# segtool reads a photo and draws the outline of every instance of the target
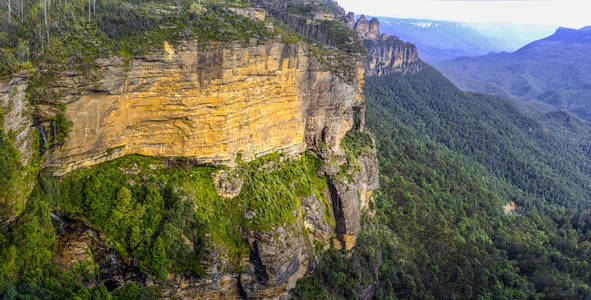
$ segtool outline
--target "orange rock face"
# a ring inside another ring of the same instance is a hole
[[[353,107],[361,105],[362,100],[359,87],[362,83],[363,73],[362,69],[357,83],[346,83],[322,68],[320,64],[309,58],[305,44],[287,45],[272,41],[262,45],[244,47],[237,44],[222,44],[203,48],[195,43],[187,43],[177,50],[165,44],[164,51],[133,60],[125,67],[118,59],[100,60],[99,82],[93,91],[64,97],[63,101],[67,102],[66,117],[73,122],[73,127],[64,144],[50,153],[45,165],[53,168],[58,176],[76,168],[91,165],[130,154],[173,157],[190,157],[204,163],[218,163],[232,165],[239,154],[245,161],[272,152],[299,153],[322,141],[335,151],[339,151],[340,140],[353,125]],[[68,79],[71,85],[76,79]]]

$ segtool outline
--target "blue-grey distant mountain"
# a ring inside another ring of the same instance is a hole
[[[423,60],[435,64],[440,61],[466,56],[480,56],[492,52],[513,51],[530,42],[551,34],[555,28],[544,26],[537,26],[489,23],[481,23],[475,24],[445,21],[439,21],[424,19],[405,19],[385,17],[379,17],[382,31],[388,34],[398,36],[403,40],[410,42],[416,45]]]
[[[531,43],[512,53],[500,53],[471,58],[465,57],[452,60],[438,64],[438,68],[461,88],[481,92],[491,93],[520,99],[528,101],[533,100],[541,102],[554,109],[565,109],[591,122],[591,25],[578,30],[565,28],[560,28],[551,36]]]
[[[536,40],[541,39],[550,35],[556,30],[558,26],[530,25],[521,25],[505,23],[469,23],[469,26],[485,36],[498,41],[510,52],[517,50],[527,44]]]

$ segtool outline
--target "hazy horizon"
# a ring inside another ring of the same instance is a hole
[[[519,23],[507,22],[483,22],[471,21],[453,20],[437,18],[415,17],[402,17],[383,15],[376,15],[359,13],[355,12],[356,16],[363,15],[367,16],[372,17],[387,19],[387,18],[405,20],[425,20],[439,22],[462,23],[473,25],[518,25],[536,27],[544,27],[548,28],[552,27],[557,29],[560,27],[567,27],[565,26],[556,25],[532,24]],[[586,26],[580,27],[570,27],[568,28],[579,29]]]
[[[446,21],[472,23],[504,23],[520,25],[538,25],[543,26],[566,27],[577,29],[591,25],[591,21],[587,16],[591,8],[591,2],[579,0],[368,0],[361,2],[357,0],[338,0],[336,1],[348,11],[352,11],[358,14],[365,14],[373,16],[401,18],[406,19],[426,19],[440,21]]]

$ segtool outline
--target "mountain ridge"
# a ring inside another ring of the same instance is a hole
[[[389,34],[397,35],[402,39],[417,45],[421,56],[429,63],[435,63],[439,61],[465,56],[478,56],[493,52],[514,51],[536,38],[541,38],[551,33],[548,27],[543,26],[502,24],[472,23],[423,19],[409,19],[385,17],[377,17],[382,23],[383,31]]]
[[[457,85],[464,89],[475,91],[495,94],[525,101],[536,100],[547,104],[557,109],[566,109],[587,120],[591,120],[591,104],[586,100],[591,94],[591,58],[587,54],[591,49],[591,36],[586,29],[578,29],[560,28],[552,35],[533,42],[512,53],[497,53],[476,57],[463,57],[437,64],[438,68]]]

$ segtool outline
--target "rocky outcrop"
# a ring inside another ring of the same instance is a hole
[[[223,259],[222,249],[217,249],[211,252],[207,260],[207,278],[200,278],[187,274],[177,274],[171,275],[165,285],[166,293],[171,296],[176,296],[185,299],[235,299],[239,298],[258,299],[277,299],[288,294],[289,290],[295,287],[297,280],[304,276],[316,264],[316,245],[324,245],[323,251],[330,245],[330,239],[334,236],[334,232],[326,215],[322,202],[313,195],[300,200],[304,209],[301,215],[294,224],[282,226],[270,232],[265,233],[249,231],[243,231],[242,236],[248,243],[251,249],[250,256],[242,261],[239,269],[231,265],[228,261]],[[294,214],[298,214],[297,209]]]
[[[126,282],[135,282],[142,286],[153,284],[147,273],[140,269],[131,257],[123,257],[114,249],[112,242],[108,240],[106,234],[92,228],[86,223],[69,217],[52,214],[52,220],[57,233],[56,246],[51,263],[68,271],[75,271],[78,276],[77,280],[88,286],[103,284],[110,290],[120,287]]]
[[[353,12],[348,12],[346,16],[346,25],[351,28],[354,28],[356,23],[355,17],[355,13]]]
[[[382,76],[394,73],[415,73],[421,70],[423,66],[423,62],[419,59],[418,52],[415,45],[401,41],[397,36],[388,36],[385,34],[380,34],[379,23],[378,19],[372,18],[369,22],[363,15],[355,22],[353,13],[347,14],[347,23],[350,27],[355,29],[363,40],[363,44],[367,50],[367,61],[365,65],[365,71],[367,76]]]
[[[329,184],[335,222],[335,233],[341,247],[348,250],[352,249],[356,242],[357,235],[360,228],[360,219],[362,212],[369,208],[372,200],[372,192],[379,187],[379,177],[376,152],[375,150],[359,157],[357,161],[351,162],[354,165],[349,167],[345,174],[338,174],[331,176],[331,180]]]
[[[166,280],[159,280],[139,269],[137,260],[119,255],[105,234],[80,221],[64,216],[52,216],[58,232],[57,246],[52,263],[69,270],[80,272],[79,280],[87,285],[104,284],[112,291],[130,280],[142,286],[159,284],[167,297],[185,299],[283,299],[302,277],[315,267],[322,252],[333,246],[350,250],[355,243],[360,224],[361,211],[368,208],[371,202],[371,192],[378,184],[375,150],[349,161],[347,171],[339,176],[335,174],[330,176],[329,185],[323,195],[308,195],[300,199],[301,204],[291,213],[296,217],[294,223],[286,223],[266,232],[241,229],[240,236],[249,246],[250,254],[237,259],[228,257],[223,244],[209,243],[201,262],[206,275],[198,275],[191,272],[170,274]],[[240,192],[241,181],[229,171],[221,170],[213,174],[216,189],[227,197],[231,197]],[[244,215],[245,219],[253,218],[253,212],[248,211]]]
[[[26,75],[15,77],[8,82],[0,82],[0,134],[6,143],[2,146],[12,149],[8,153],[13,153],[16,148],[17,155],[1,158],[5,160],[3,166],[14,166],[9,173],[7,170],[0,170],[0,172],[6,172],[0,181],[0,226],[10,223],[21,213],[25,206],[28,195],[34,184],[35,175],[28,172],[35,172],[34,146],[35,136],[31,111],[25,92],[28,86],[28,79]]]
[[[213,180],[216,191],[219,196],[227,198],[234,198],[240,194],[244,181],[230,171],[225,170],[221,170],[213,175]]]
[[[249,7],[244,8],[236,7],[228,7],[227,10],[237,15],[240,15],[251,19],[252,20],[260,22],[264,21],[266,17],[266,11],[262,9],[253,8]]]
[[[239,44],[202,45],[188,41],[176,50],[165,46],[164,51],[134,58],[126,66],[117,58],[96,61],[100,68],[94,75],[99,80],[90,86],[85,85],[83,76],[76,74],[65,75],[56,87],[66,96],[59,100],[66,104],[66,118],[74,123],[64,144],[56,148],[47,155],[45,166],[53,168],[59,176],[78,167],[88,166],[130,154],[172,157],[189,157],[203,163],[232,165],[238,154],[246,161],[271,152],[299,153],[307,149],[317,150],[320,145],[327,146],[331,152],[339,152],[341,138],[354,126],[355,114],[363,104],[360,87],[363,82],[363,65],[358,63],[354,83],[347,82],[331,73],[326,66],[310,56],[306,44],[300,43],[287,45],[274,40],[259,45],[244,46]]]
[[[379,22],[377,18],[372,18],[369,22],[363,14],[357,21],[354,26],[354,28],[362,39],[377,39],[380,35],[379,26]]]
[[[2,127],[5,133],[10,133],[14,136],[13,143],[17,150],[19,151],[21,163],[27,166],[34,152],[33,144],[35,135],[33,125],[33,121],[31,117],[31,110],[26,97],[26,90],[28,86],[28,80],[27,76],[16,76],[10,82],[4,83],[0,82],[0,109],[4,118],[0,120],[4,122]]]
[[[415,45],[401,41],[400,39],[394,36],[389,36],[383,35],[375,39],[368,39],[363,42],[368,51],[368,59],[365,68],[368,76],[382,76],[394,73],[415,73],[421,70],[423,64],[419,59],[417,50]]]
[[[298,280],[315,267],[320,253],[332,246],[349,250],[354,247],[360,224],[360,218],[363,211],[369,209],[372,204],[372,191],[378,188],[379,183],[376,153],[374,149],[347,162],[346,173],[335,173],[330,171],[328,167],[322,171],[330,173],[329,188],[325,191],[326,201],[330,201],[333,210],[327,210],[323,200],[314,195],[301,198],[301,207],[293,211],[294,216],[298,216],[295,223],[283,225],[269,232],[260,232],[243,230],[241,234],[250,247],[250,255],[237,265],[225,258],[223,248],[214,248],[204,261],[207,275],[204,279],[191,274],[172,274],[164,284],[166,294],[184,299],[287,299],[289,292],[296,284]],[[250,217],[247,212],[244,217]],[[343,162],[337,162],[337,166]]]

